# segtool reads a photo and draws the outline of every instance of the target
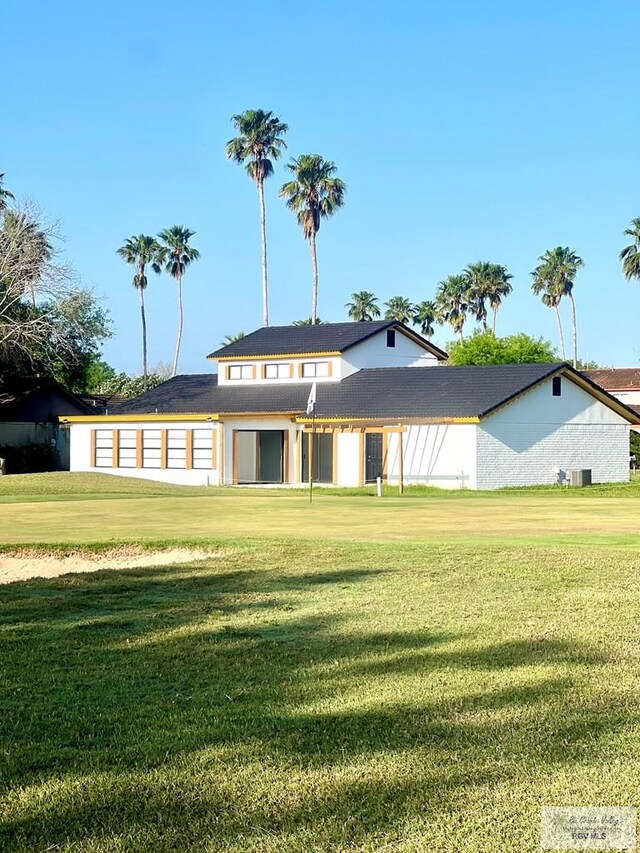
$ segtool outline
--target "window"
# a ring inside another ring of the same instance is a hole
[[[182,469],[186,468],[186,429],[167,429],[167,468],[178,468]]]
[[[329,362],[308,362],[302,364],[302,376],[306,378],[323,377],[329,376]]]
[[[253,379],[253,365],[230,365],[228,369],[228,379],[232,380],[249,379]]]
[[[212,444],[213,434],[211,429],[193,429],[193,442],[192,463],[194,469],[212,469]]]
[[[113,467],[113,430],[99,429],[95,431],[95,467]]]
[[[386,335],[387,341],[386,345],[390,348],[395,348],[396,342],[396,332],[392,329],[388,329]]]
[[[129,468],[136,468],[136,429],[119,429],[118,452],[118,467]]]
[[[552,396],[557,396],[555,397],[561,396],[562,390],[561,379],[560,375],[552,378]]]
[[[161,468],[161,450],[162,446],[160,429],[144,429],[142,439],[142,464],[144,468]]]
[[[284,378],[289,378],[290,374],[289,369],[289,364],[285,363],[277,363],[275,364],[271,363],[265,365],[265,378],[269,379]]]

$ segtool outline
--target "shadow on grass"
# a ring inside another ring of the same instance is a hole
[[[466,788],[508,781],[526,761],[548,767],[579,760],[587,742],[591,755],[623,719],[620,709],[592,710],[588,716],[574,698],[575,677],[582,669],[607,663],[600,651],[580,643],[549,639],[480,643],[476,638],[424,628],[393,632],[354,620],[354,609],[344,603],[363,585],[372,596],[380,570],[361,568],[325,571],[239,569],[216,564],[211,570],[186,567],[85,575],[13,585],[3,590],[0,630],[5,687],[0,732],[5,748],[3,774],[10,806],[0,839],[8,849],[32,850],[54,845],[113,844],[113,850],[244,849],[280,840],[283,849],[337,849],[392,835],[407,821],[448,808]]]

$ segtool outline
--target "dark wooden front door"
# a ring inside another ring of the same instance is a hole
[[[383,454],[383,437],[382,433],[365,433],[365,482],[375,482],[377,477],[382,477],[384,465]]]

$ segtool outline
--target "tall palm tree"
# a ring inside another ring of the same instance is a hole
[[[267,268],[266,223],[264,193],[264,180],[273,174],[273,161],[281,157],[281,149],[287,147],[282,135],[288,131],[288,126],[273,115],[272,111],[248,110],[232,117],[232,122],[239,135],[228,142],[226,148],[227,157],[240,165],[246,161],[246,170],[249,176],[256,184],[258,190],[260,209],[262,254],[262,276],[263,326],[269,326]]]
[[[640,217],[632,219],[630,228],[625,229],[624,235],[633,239],[631,243],[620,251],[620,259],[623,265],[623,273],[626,280],[629,281],[634,278],[640,280]]]
[[[410,323],[414,315],[415,307],[408,298],[397,296],[393,296],[385,303],[386,309],[384,319],[394,320],[406,324]]]
[[[294,177],[281,187],[280,196],[286,199],[287,207],[296,214],[305,239],[309,240],[311,253],[313,281],[312,290],[312,308],[311,312],[312,324],[317,323],[318,275],[316,245],[316,236],[323,218],[329,218],[343,205],[347,186],[340,178],[334,177],[337,168],[332,161],[325,160],[319,155],[306,154],[291,160],[287,167]]]
[[[3,211],[6,207],[8,199],[9,200],[15,199],[14,198],[13,194],[7,190],[3,188],[4,179],[5,173],[0,173],[0,211]]]
[[[377,304],[378,300],[372,292],[366,291],[351,293],[351,302],[344,305],[348,310],[348,316],[354,321],[371,321],[375,318],[380,316],[380,309]]]
[[[491,278],[487,294],[487,298],[493,313],[492,331],[495,336],[496,330],[497,314],[503,299],[511,293],[513,288],[510,282],[513,276],[507,270],[505,266],[498,264],[491,264]]]
[[[421,301],[415,305],[414,312],[412,320],[414,325],[418,326],[425,337],[431,338],[435,332],[434,324],[438,316],[437,305],[432,301]]]
[[[143,391],[147,392],[148,386],[147,334],[144,295],[148,282],[146,271],[147,265],[151,265],[155,272],[159,274],[158,255],[160,246],[154,237],[142,234],[126,239],[123,245],[117,250],[117,254],[127,263],[136,267],[132,282],[139,295],[142,332],[143,378]]]
[[[183,326],[182,277],[187,267],[200,256],[198,251],[187,243],[196,232],[182,226],[175,226],[161,231],[158,236],[160,244],[154,269],[164,267],[165,271],[176,280],[178,288],[178,328],[175,352],[171,374],[172,378],[177,373]]]
[[[554,310],[556,316],[562,360],[566,360],[566,354],[564,336],[559,309],[562,294],[555,289],[554,284],[550,276],[549,271],[544,264],[540,264],[531,274],[533,278],[532,289],[533,293],[540,296],[544,305]]]
[[[547,251],[539,257],[540,263],[532,273],[534,280],[532,287],[534,293],[542,294],[544,304],[551,306],[555,310],[560,334],[563,359],[565,358],[564,344],[559,313],[559,305],[561,300],[565,295],[569,300],[571,308],[573,339],[573,365],[577,368],[578,361],[577,340],[577,328],[575,302],[573,295],[573,289],[577,272],[584,264],[582,259],[572,250],[568,247],[559,247]]]
[[[454,332],[463,342],[464,338],[463,331],[467,312],[469,308],[469,287],[467,277],[463,274],[449,276],[439,284],[435,302],[439,321],[450,323]]]

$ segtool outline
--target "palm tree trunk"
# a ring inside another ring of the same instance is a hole
[[[262,256],[262,288],[263,310],[263,327],[269,327],[268,304],[267,262],[266,229],[266,221],[263,180],[258,180],[258,188],[260,204],[261,232]]]
[[[564,362],[566,359],[564,338],[560,315],[558,305],[553,305],[556,314],[559,336],[561,348],[561,357]]]
[[[572,293],[570,292],[566,295],[568,295],[571,307],[573,339],[573,366],[577,369],[578,356],[577,343],[577,324],[576,317],[575,302]]]
[[[493,316],[492,331],[494,336],[495,336],[496,330],[497,317],[498,309],[499,308],[495,307],[493,309]]]
[[[179,273],[177,277],[178,293],[178,331],[174,359],[172,369],[172,377],[177,374],[179,355],[182,335],[183,323],[183,311],[182,294],[181,281],[182,277]]]
[[[147,392],[148,378],[147,353],[147,342],[146,319],[144,300],[144,290],[141,286],[139,289],[140,304],[142,333],[142,345],[143,367],[143,392]]]
[[[312,266],[313,279],[312,290],[312,308],[311,319],[312,325],[316,325],[317,319],[318,280],[317,255],[316,250],[316,237],[315,230],[311,230],[310,243]]]

